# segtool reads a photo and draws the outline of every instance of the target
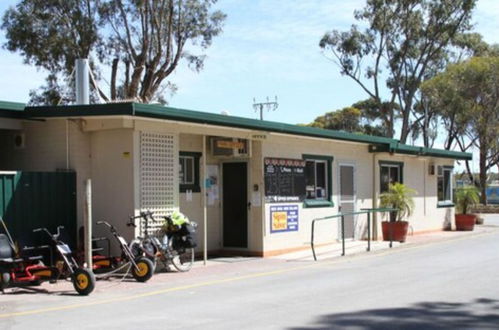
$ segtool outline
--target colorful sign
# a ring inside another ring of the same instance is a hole
[[[216,145],[218,148],[229,149],[243,149],[245,148],[245,144],[244,142],[236,141],[218,140],[216,141]]]
[[[294,231],[298,231],[298,219],[299,209],[297,205],[276,205],[270,207],[270,223],[271,227],[270,229],[271,233],[285,232]]]

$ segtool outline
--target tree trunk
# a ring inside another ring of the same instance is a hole
[[[481,140],[480,147],[480,154],[479,165],[480,171],[479,175],[480,191],[481,192],[480,201],[483,205],[487,204],[486,192],[487,178],[487,168],[486,164],[487,160],[487,144],[482,142]]]

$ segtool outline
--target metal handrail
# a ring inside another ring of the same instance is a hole
[[[379,212],[380,213],[398,211],[398,209],[392,208],[362,208],[361,211],[342,213],[326,217],[318,218],[313,219],[311,229],[311,247],[313,254],[314,260],[317,261],[314,242],[315,224],[316,221],[330,220],[334,219],[341,218],[341,224],[342,246],[342,256],[345,256],[345,236],[344,221],[344,217],[350,215],[354,215],[367,214],[367,222],[368,226],[367,230],[368,234],[368,244],[367,251],[370,251],[371,247],[371,230],[370,217],[371,213]],[[390,249],[392,246],[392,235],[390,235]]]

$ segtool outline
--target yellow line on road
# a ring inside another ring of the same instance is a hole
[[[203,282],[187,285],[153,291],[140,294],[95,301],[84,303],[60,306],[24,311],[0,314],[0,319],[4,318],[40,314],[50,312],[74,309],[118,302],[128,301],[141,298],[173,292],[215,285],[224,283],[233,282],[254,278],[270,276],[295,271],[324,265],[324,263],[315,263],[297,267],[258,273],[235,277],[217,280]]]
[[[223,279],[208,281],[170,288],[159,290],[133,295],[77,304],[58,306],[32,310],[0,314],[0,319],[11,317],[24,316],[58,311],[75,309],[117,302],[121,302],[173,292],[185,290],[216,285],[225,283],[245,280],[253,278],[263,277],[281,274],[300,270],[322,266],[322,267],[341,262],[346,259],[334,259],[321,262],[283,269],[240,276]],[[419,249],[440,243],[449,243],[468,239],[472,239],[497,233],[495,232],[485,232],[471,237],[467,236],[443,241],[431,242],[424,243],[420,245],[408,246],[401,249],[388,249],[385,251],[373,251],[374,254],[350,255],[359,259],[356,260],[372,257],[379,257],[396,252],[400,252]]]

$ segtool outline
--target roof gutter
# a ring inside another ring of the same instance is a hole
[[[406,145],[405,145],[398,142],[394,143],[390,143],[389,145],[373,145],[369,146],[369,152],[376,153],[383,152],[387,152],[391,154],[402,154],[420,156],[436,157],[441,158],[446,158],[458,160],[472,160],[472,154],[470,153],[453,151],[421,147]]]

